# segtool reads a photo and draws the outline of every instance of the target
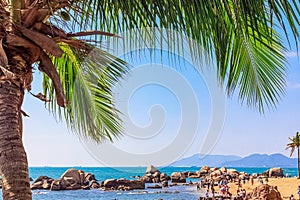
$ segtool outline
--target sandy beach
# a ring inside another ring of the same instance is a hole
[[[300,184],[300,179],[298,179],[295,177],[291,178],[269,178],[268,184],[272,186],[277,186],[277,187],[280,192],[283,199],[289,199],[290,195],[292,194],[295,196],[294,197],[298,198],[297,189]],[[247,190],[247,194],[253,190],[256,187],[261,184],[257,179],[254,181],[253,187],[250,181],[245,184],[242,184],[242,187]],[[237,188],[238,188],[237,184],[233,183],[229,183],[230,189],[229,191],[234,195],[236,195]]]

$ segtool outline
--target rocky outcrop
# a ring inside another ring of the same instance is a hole
[[[200,178],[200,173],[198,172],[189,172],[187,176],[189,177],[187,178]]]
[[[145,175],[141,178],[141,182],[142,181],[146,183],[157,183],[161,182],[161,172],[156,168],[152,165],[151,165],[147,167]]]
[[[262,185],[257,186],[259,187],[254,188],[254,190],[246,196],[246,199],[251,200],[282,200],[280,192],[278,191],[276,186]]]
[[[53,181],[54,181],[54,179],[47,176],[39,176],[31,185],[31,189],[33,190],[38,189],[42,189],[49,190]]]
[[[262,173],[261,176],[270,177],[275,177],[275,178],[279,177],[283,177],[284,175],[283,170],[280,168],[270,168],[270,169]]]
[[[159,172],[160,174],[160,171],[152,165],[151,165],[149,166],[148,166],[146,170],[146,175],[147,173],[154,174],[155,172]]]
[[[269,177],[283,177],[284,175],[283,170],[280,168],[271,168],[269,171]]]
[[[233,178],[238,178],[240,174],[236,169],[227,169],[227,175],[231,176]]]
[[[95,189],[101,188],[100,187],[100,185],[96,180],[92,180],[89,187]]]
[[[173,172],[171,175],[171,182],[174,183],[186,183],[186,177],[184,173],[182,172]]]
[[[198,171],[200,172],[198,172],[200,176],[205,176],[209,174],[210,172],[210,167],[208,166],[204,166]]]
[[[51,185],[51,186],[45,184],[46,187],[47,185],[47,188],[42,188],[44,189],[57,190],[70,190],[87,189],[94,188],[98,188],[99,185],[96,180],[94,175],[90,173],[85,173],[84,171],[71,168],[66,171],[60,178],[56,180],[52,180]],[[35,185],[33,184],[36,188],[37,182]],[[49,181],[49,179],[47,183],[51,182]],[[43,182],[45,183],[44,179]]]
[[[102,188],[106,190],[128,190],[141,189],[145,189],[145,183],[142,181],[137,180],[133,180],[119,179],[120,180],[114,179],[108,179],[104,181],[103,181],[101,185]]]
[[[170,178],[167,174],[163,173],[160,175],[160,180],[162,183],[162,187],[168,187],[168,181]]]

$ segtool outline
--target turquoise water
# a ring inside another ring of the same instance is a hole
[[[196,188],[187,186],[176,186],[165,189],[149,189],[137,191],[121,191],[105,192],[98,189],[70,191],[57,191],[35,190],[33,192],[33,199],[36,200],[75,200],[83,199],[88,200],[135,200],[139,199],[148,200],[157,200],[158,198],[174,200],[197,199],[200,194],[196,192]],[[82,171],[93,173],[100,184],[104,180],[111,178],[120,178],[133,179],[130,177],[139,175],[141,176],[145,173],[146,169],[145,167],[120,167],[116,168],[100,167],[75,167],[73,168],[84,170]],[[69,167],[30,167],[30,176],[34,179],[41,175],[45,175],[55,179],[59,178]],[[169,175],[173,172],[194,171],[198,171],[200,167],[166,167],[164,168],[159,168],[162,173],[166,173]],[[261,173],[267,170],[269,168],[234,168],[239,171],[243,171],[250,174],[255,173]],[[285,174],[288,173],[292,176],[297,176],[297,168],[283,168]],[[193,181],[199,181],[199,179],[190,179]],[[180,193],[175,193],[176,190]]]

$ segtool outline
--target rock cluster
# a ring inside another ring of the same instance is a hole
[[[217,167],[211,168],[208,166],[203,166],[199,171],[195,172],[189,172],[188,174],[188,178],[197,178],[210,179],[219,180],[224,179],[231,180],[235,181],[234,180],[242,179],[240,180],[248,179],[249,177],[249,175],[243,172],[239,172],[235,169],[227,169],[226,167],[218,168]]]
[[[146,183],[158,183],[168,181],[169,177],[164,173],[162,173],[156,168],[152,165],[151,165],[147,167],[145,175],[141,178],[141,182],[142,181]]]
[[[186,183],[186,177],[185,173],[181,172],[173,172],[171,175],[171,182],[174,183]]]
[[[42,176],[38,177],[32,184],[31,187],[32,190],[38,189],[42,189],[49,190],[51,187],[51,185],[54,180],[54,179],[47,176]]]
[[[253,191],[246,196],[246,199],[253,200],[282,200],[280,192],[278,191],[276,186],[271,186],[264,184],[265,185],[260,185],[256,187]]]
[[[99,188],[100,186],[96,179],[94,175],[90,173],[85,173],[84,171],[71,168],[66,171],[59,179],[55,180],[49,177],[45,176],[41,176],[39,177],[32,183],[31,188],[32,190],[36,189],[57,190],[73,190],[82,189]]]
[[[145,183],[139,180],[127,180],[123,178],[118,180],[116,179],[108,179],[102,182],[101,187],[105,189],[106,190],[128,190],[141,189],[145,189]]]

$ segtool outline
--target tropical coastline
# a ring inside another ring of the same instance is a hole
[[[198,176],[191,176],[202,170],[198,167],[164,167],[162,168],[158,168],[161,174],[166,174],[169,176],[175,172],[186,174],[186,180],[182,183],[173,184],[171,180],[168,181],[168,187],[156,187],[157,185],[161,186],[161,183],[146,183],[144,189],[135,190],[106,190],[97,188],[97,189],[90,188],[90,190],[85,190],[81,189],[77,190],[69,190],[53,191],[41,189],[36,190],[32,190],[33,194],[33,199],[43,199],[47,200],[56,199],[86,199],[90,200],[95,199],[116,199],[120,200],[125,199],[188,199],[198,199],[201,197],[206,197],[207,186],[197,190],[197,185],[201,184],[201,178],[195,178]],[[76,167],[76,170],[81,170],[94,175],[96,179],[100,184],[107,180],[115,179],[120,180],[124,179],[129,180],[136,180],[141,178],[147,174],[147,167],[117,167],[113,168],[107,167]],[[281,168],[285,176],[288,172],[289,178],[269,178],[268,185],[277,187],[283,199],[288,199],[292,193],[297,198],[297,185],[300,185],[300,180],[294,177],[297,175],[297,168]],[[64,172],[73,168],[67,167],[30,167],[30,174],[33,180],[31,183],[43,174],[54,179],[59,179]],[[256,174],[261,174],[269,169],[267,168],[255,168],[235,168],[241,174],[247,174],[251,175]],[[245,182],[241,181],[241,186],[246,190],[246,194],[248,194],[256,187],[262,185],[256,177],[252,186],[250,179]],[[236,196],[238,187],[237,181],[228,183],[229,191],[233,196]],[[214,187],[216,196],[221,195],[221,187],[216,186]],[[213,170],[223,170],[226,168],[216,168]],[[212,197],[211,189],[208,197]],[[156,171],[156,168],[151,169]]]

